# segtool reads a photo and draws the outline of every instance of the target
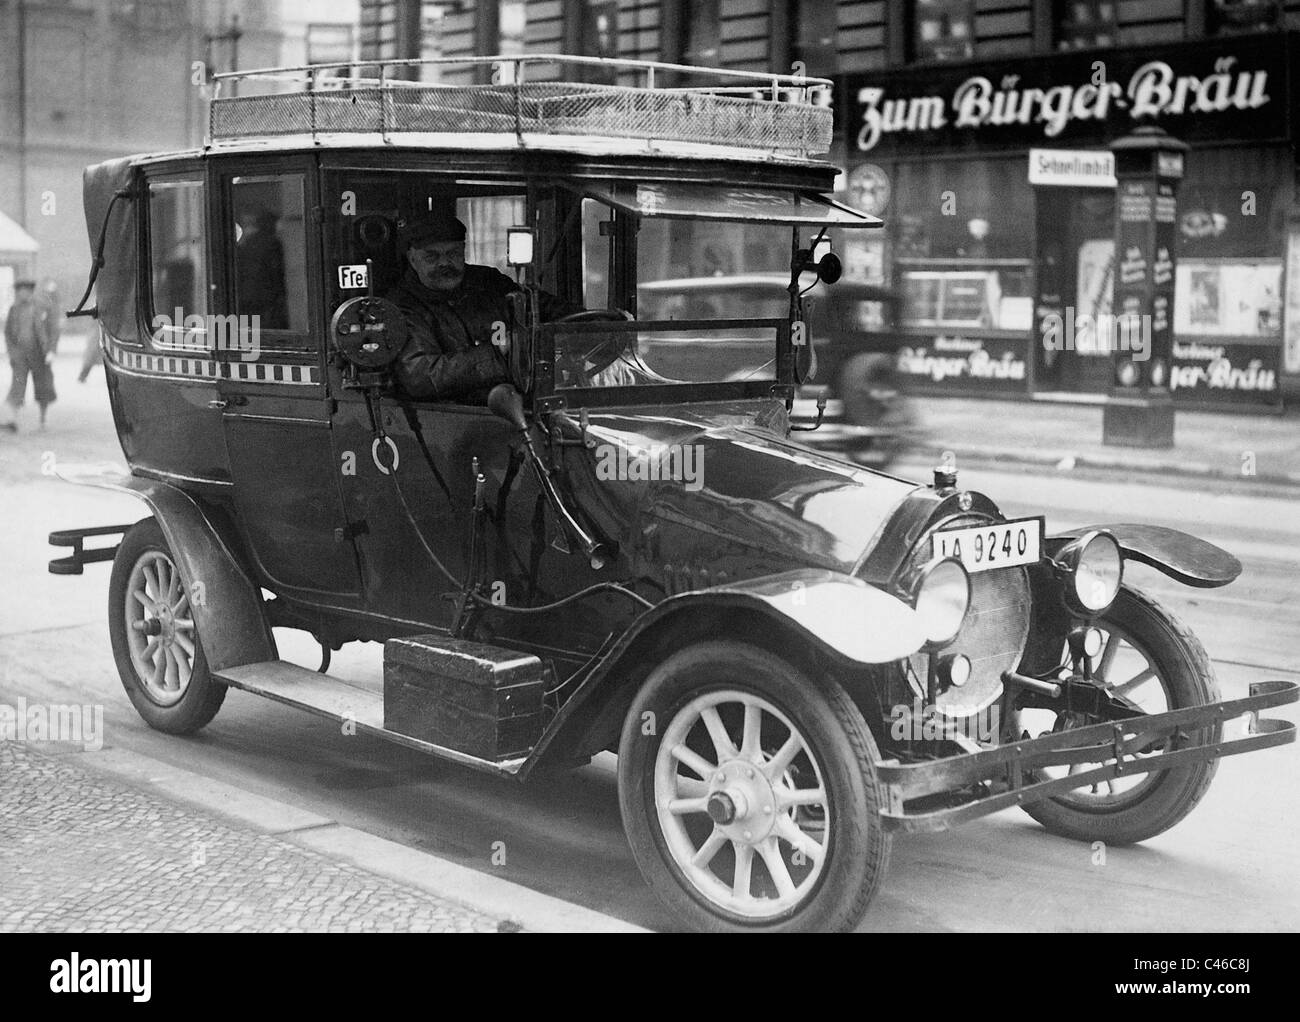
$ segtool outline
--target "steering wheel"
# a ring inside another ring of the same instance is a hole
[[[583,386],[592,386],[591,378],[599,374],[616,361],[634,338],[630,332],[602,336],[589,348],[580,354],[573,352],[566,355],[566,361],[571,360]],[[553,322],[560,324],[591,322],[634,322],[634,316],[627,310],[612,308],[583,310],[560,317]]]

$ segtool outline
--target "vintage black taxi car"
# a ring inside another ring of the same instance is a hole
[[[1123,577],[1136,560],[1192,586],[1224,586],[1241,570],[1230,553],[1169,529],[1118,523],[1054,534],[1039,517],[1007,520],[991,497],[964,488],[948,465],[922,484],[872,471],[806,447],[788,415],[808,362],[800,293],[836,268],[811,256],[828,228],[872,230],[880,222],[831,200],[829,81],[636,63],[612,65],[622,84],[578,84],[583,58],[526,57],[491,60],[473,85],[474,61],[442,61],[440,82],[416,82],[406,65],[298,68],[224,76],[210,107],[209,142],[196,151],[113,160],[85,171],[97,320],[126,474],[87,470],[70,478],[135,494],[151,514],[134,525],[59,530],[51,571],[78,574],[86,562],[112,560],[109,609],[113,653],[128,696],[150,726],[183,735],[210,722],[231,686],[302,708],[432,755],[516,779],[615,750],[625,833],[645,878],[687,927],[717,930],[841,930],[858,924],[883,878],[894,833],[936,830],[1017,805],[1055,833],[1087,841],[1138,842],[1174,826],[1202,797],[1221,756],[1293,742],[1293,725],[1257,713],[1298,698],[1295,685],[1267,681],[1224,703],[1199,641]],[[504,376],[485,393],[411,397],[393,369],[414,345],[431,345],[392,298],[411,262],[405,226],[434,214],[464,224],[467,262],[504,271],[517,282],[487,337]],[[784,273],[789,302],[760,316],[656,319],[642,312],[641,282],[704,276],[728,259],[736,271]],[[330,651],[357,640],[383,643],[383,691],[343,684],[328,673]],[[272,628],[302,629],[321,642],[320,671],[280,659]]]

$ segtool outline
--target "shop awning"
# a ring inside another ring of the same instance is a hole
[[[0,211],[0,255],[7,254],[33,254],[39,250],[39,244],[16,222]]]
[[[879,227],[883,221],[838,202],[819,192],[790,189],[669,182],[621,183],[609,187],[573,186],[584,194],[627,212],[648,218],[732,221],[744,221],[817,227]]]

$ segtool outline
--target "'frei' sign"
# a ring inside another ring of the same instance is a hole
[[[842,102],[850,150],[884,156],[911,152],[958,151],[964,148],[1028,148],[1045,144],[1101,146],[1151,118],[1176,138],[1226,140],[1283,138],[1287,133],[1286,41],[1277,34],[1249,37],[1121,51],[1064,54],[845,76]]]
[[[1116,184],[1114,156],[1111,151],[1031,149],[1029,155],[1028,181],[1035,185],[1114,188]]]

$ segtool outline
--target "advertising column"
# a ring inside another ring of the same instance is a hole
[[[1169,369],[1172,347],[1172,312],[1174,305],[1174,252],[1177,184],[1183,176],[1187,145],[1153,125],[1144,125],[1112,144],[1117,184],[1115,241],[1114,323],[1099,332],[1109,340],[1114,373],[1111,393],[1103,409],[1103,444],[1166,449],[1174,445],[1174,408],[1169,386]]]

